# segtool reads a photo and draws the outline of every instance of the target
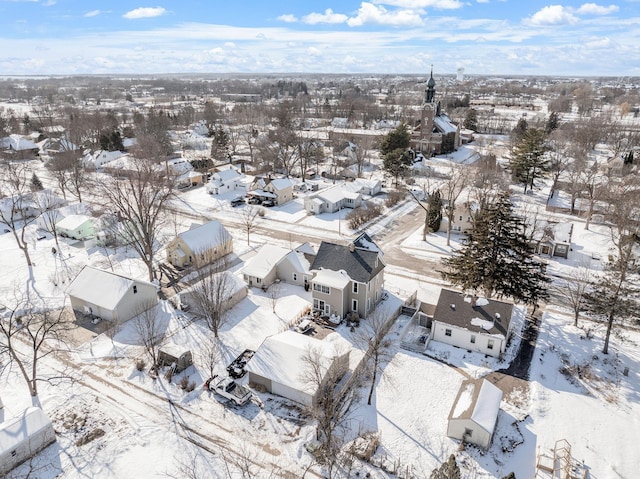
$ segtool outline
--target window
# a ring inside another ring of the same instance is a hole
[[[136,294],[137,294],[137,285],[133,285],[133,293]]]
[[[358,284],[357,282],[353,282],[352,292],[355,294],[359,293],[358,292]]]
[[[446,330],[445,328],[445,336],[451,337],[452,335],[452,330],[447,328]]]
[[[472,436],[473,430],[468,428],[465,428],[464,437],[469,438],[473,437]]]
[[[330,289],[328,286],[315,283],[313,285],[313,290],[319,292],[326,294],[330,294]]]
[[[494,347],[494,340],[490,339],[489,339],[487,344],[487,348],[489,349],[493,349]]]
[[[297,280],[297,273],[294,272],[292,275],[292,278],[295,283]]]
[[[476,335],[471,335],[470,340],[471,343],[475,344],[476,342]]]
[[[356,300],[352,300],[352,311],[356,312],[358,309],[358,301]]]
[[[256,283],[259,284],[261,283],[261,278],[256,278]]]
[[[461,214],[459,217],[459,221],[462,221],[463,220],[463,216]]]

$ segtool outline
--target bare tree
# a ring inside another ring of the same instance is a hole
[[[581,266],[576,269],[573,269],[566,278],[560,279],[553,287],[556,296],[561,305],[569,308],[572,312],[574,317],[574,321],[573,325],[577,327],[580,314],[585,308],[585,303],[586,297],[593,279],[593,274],[592,270],[585,266]]]
[[[204,365],[209,373],[209,377],[212,378],[215,374],[215,372],[222,359],[222,355],[219,341],[216,339],[211,340],[206,340],[200,350],[200,360],[202,365]]]
[[[304,365],[301,379],[316,393],[309,409],[310,416],[316,421],[316,436],[321,445],[317,457],[328,469],[330,478],[337,461],[339,451],[343,442],[338,433],[348,420],[351,407],[357,399],[355,381],[349,381],[347,385],[336,386],[342,377],[343,370],[338,364],[343,358],[342,351],[335,351],[333,363],[328,365],[326,355],[318,348],[311,348],[307,350],[302,359]]]
[[[165,331],[161,323],[158,319],[158,309],[156,304],[147,304],[140,307],[141,312],[133,319],[138,340],[151,360],[151,372],[156,373],[158,366],[158,357],[159,347],[165,335]]]
[[[64,309],[50,310],[43,304],[36,304],[16,288],[14,296],[15,302],[10,309],[8,314],[0,320],[0,357],[6,354],[9,358],[8,364],[16,364],[29,389],[32,398],[38,395],[38,381],[52,380],[43,378],[38,367],[40,360],[64,347],[67,336],[73,325]]]
[[[123,179],[110,178],[97,184],[96,187],[104,199],[104,203],[112,207],[119,220],[119,224],[124,237],[132,246],[147,267],[150,281],[156,278],[154,265],[156,252],[159,246],[158,235],[166,219],[165,213],[169,202],[174,196],[172,185],[172,179],[163,175],[151,162],[139,159],[134,161],[134,169],[128,172]]]
[[[187,300],[191,308],[192,314],[198,319],[204,321],[206,325],[214,334],[215,338],[218,338],[219,331],[225,320],[225,313],[228,308],[228,303],[229,299],[233,293],[235,282],[231,273],[226,271],[227,263],[226,256],[210,266],[203,268],[201,277],[184,294],[188,296]]]
[[[258,208],[251,206],[246,206],[242,211],[240,218],[241,223],[246,232],[247,236],[247,244],[250,245],[250,234],[254,229],[256,225],[259,215],[260,211]]]
[[[450,246],[450,241],[452,226],[455,216],[455,212],[456,202],[464,189],[467,186],[468,178],[465,170],[458,166],[451,165],[448,174],[448,176],[441,188],[443,198],[445,205],[445,215],[448,219],[447,230],[447,246]]]
[[[282,293],[282,285],[278,282],[274,282],[268,287],[267,291],[267,295],[270,304],[272,308],[272,312],[275,313],[277,303]]]
[[[0,166],[0,220],[10,228],[19,248],[23,253],[28,266],[33,265],[29,252],[27,237],[27,227],[36,221],[36,212],[32,211],[33,203],[33,195],[30,188],[31,180],[31,175],[26,166],[20,163],[6,162]]]
[[[392,358],[393,354],[390,348],[391,344],[391,340],[387,338],[388,331],[394,322],[384,315],[381,309],[377,308],[368,316],[366,320],[360,322],[360,326],[356,331],[354,337],[354,343],[365,351],[364,361],[367,365],[367,369],[372,375],[367,404],[371,405],[374,392],[378,376],[383,374],[384,366]]]

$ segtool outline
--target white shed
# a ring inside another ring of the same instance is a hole
[[[489,448],[495,428],[503,394],[501,390],[490,382],[484,379],[470,379],[463,382],[449,414],[447,436],[461,440],[481,447],[485,450]]]
[[[50,420],[42,410],[36,407],[32,407],[25,410],[23,414],[13,419],[0,424],[0,476],[4,475],[48,446],[56,441],[55,433]]]

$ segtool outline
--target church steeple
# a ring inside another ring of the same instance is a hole
[[[432,103],[434,102],[435,92],[435,81],[433,77],[433,64],[431,67],[431,72],[430,77],[427,83],[427,88],[425,91],[425,103]]]

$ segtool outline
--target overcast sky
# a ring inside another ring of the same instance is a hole
[[[123,73],[233,72],[379,73],[422,74],[433,64],[436,73],[454,73],[460,66],[469,74],[586,75],[640,76],[640,0],[618,0],[614,3],[547,0],[374,0],[367,1],[269,0],[188,0],[147,3],[113,0],[0,0],[0,75]]]

